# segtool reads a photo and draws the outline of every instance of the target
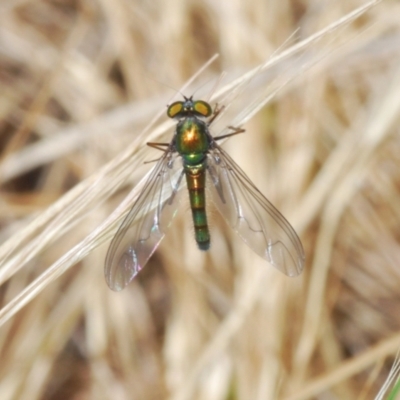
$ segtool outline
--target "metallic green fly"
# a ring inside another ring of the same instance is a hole
[[[221,110],[217,107],[213,110],[207,102],[184,97],[184,101],[176,101],[167,108],[167,116],[178,120],[174,136],[170,143],[147,143],[152,147],[163,151],[163,155],[157,162],[136,201],[120,226],[109,247],[105,262],[105,277],[108,285],[112,290],[121,291],[137,274],[145,265],[162,240],[178,209],[182,195],[185,191],[181,190],[185,180],[188,188],[196,241],[200,250],[208,250],[210,246],[210,236],[206,211],[206,185],[209,189],[207,192],[226,221],[256,253],[286,275],[295,276],[301,273],[305,259],[302,245],[293,228],[274,206],[267,200],[226,152],[217,144],[218,140],[243,132],[243,129],[230,127],[231,132],[225,135],[212,138],[209,127]]]

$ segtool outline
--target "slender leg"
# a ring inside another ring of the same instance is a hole
[[[150,147],[154,148],[161,151],[165,153],[166,152],[169,150],[164,147],[168,147],[171,145],[168,143],[163,143],[147,142],[146,144]],[[158,161],[161,157],[159,158],[143,162],[146,164]]]
[[[233,130],[233,132],[223,135],[215,137],[214,136],[214,140],[220,140],[229,137],[245,132],[245,129],[231,126],[228,126],[229,129]]]
[[[167,143],[163,143],[149,142],[145,143],[150,147],[151,147],[164,152],[168,150],[163,147],[167,147],[171,144]]]
[[[216,118],[223,110],[226,107],[222,106],[220,107],[217,103],[216,105],[213,114],[210,119],[207,123],[208,126],[212,125],[211,124]]]

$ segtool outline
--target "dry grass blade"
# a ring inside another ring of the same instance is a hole
[[[138,161],[142,160],[138,147],[142,144],[135,141],[125,152],[71,191],[46,211],[45,215],[39,218],[26,228],[26,234],[19,232],[14,244],[12,239],[0,248],[0,255],[9,254],[23,243],[25,247],[14,257],[10,257],[9,262],[5,256],[1,271],[0,282],[6,280],[44,249],[50,245],[66,231],[73,226],[92,208],[94,203],[100,204],[116,191],[128,178],[129,172],[138,168]],[[132,204],[143,185],[139,184],[121,209],[114,215],[57,261],[16,299],[0,311],[0,325],[7,321],[12,315],[41,291],[48,284],[58,277],[70,267],[82,260],[89,252],[110,238],[110,224],[115,231],[116,223],[121,221],[127,210],[126,204]],[[229,86],[229,91],[223,87],[214,97],[219,98],[223,92],[231,102],[241,94],[252,81],[261,75],[264,70],[280,61],[296,55],[300,49],[306,49],[324,36],[350,22],[366,9],[365,6],[342,19],[340,23],[336,23],[313,36],[312,40],[308,39],[290,49],[285,51],[284,57],[278,54],[266,63],[261,65]],[[291,70],[289,76],[282,74],[267,90],[262,104],[271,101],[289,82],[295,78]],[[246,110],[246,114],[234,119],[233,124],[240,126],[258,111],[260,102],[258,98]],[[300,61],[294,58],[292,70],[300,69],[306,70],[310,61],[302,65]],[[158,126],[157,131],[150,134],[151,138],[159,139],[159,135],[165,131],[165,124]],[[24,241],[32,236],[35,238],[30,242]],[[315,62],[322,56],[317,54]],[[146,177],[144,177],[140,183],[144,184]],[[233,92],[235,96],[228,96]],[[220,133],[225,134],[227,129]],[[231,104],[226,104],[227,109]]]
[[[343,179],[335,182],[336,189],[326,203],[325,208],[322,212],[321,225],[319,234],[316,243],[313,273],[311,277],[306,308],[306,314],[304,322],[303,333],[300,337],[299,346],[297,350],[296,360],[299,370],[303,370],[312,354],[316,339],[323,302],[329,267],[331,262],[333,243],[336,237],[340,222],[348,204],[357,191],[357,183],[364,179],[365,175],[368,174],[371,158],[379,145],[386,139],[386,135],[393,134],[391,128],[395,122],[400,111],[400,69],[395,74],[383,96],[375,105],[376,109],[371,110],[371,119],[366,121],[364,132],[351,151],[350,146],[346,148],[347,158],[342,160],[341,165],[347,169],[346,174]],[[357,156],[353,155],[357,148]]]

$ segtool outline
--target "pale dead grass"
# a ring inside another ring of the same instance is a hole
[[[0,399],[287,399],[372,399],[383,385],[400,344],[399,292],[400,154],[399,130],[400,90],[400,7],[396,2],[362,1],[310,2],[286,1],[205,2],[49,1],[7,0],[0,3],[0,184],[0,284]],[[228,125],[243,125],[248,132],[227,142],[225,146],[261,190],[284,212],[301,236],[307,254],[305,272],[294,280],[281,275],[251,252],[221,221],[212,209],[212,249],[204,255],[195,248],[189,212],[181,212],[149,264],[123,293],[112,293],[103,280],[104,255],[112,235],[141,188],[150,165],[142,163],[158,156],[144,145],[148,141],[169,141],[174,123],[165,119],[165,104],[181,96],[163,84],[227,106],[223,115],[213,126],[213,135],[222,134]]]

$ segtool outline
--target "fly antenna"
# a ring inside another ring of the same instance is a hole
[[[207,100],[207,102],[210,102],[217,89],[221,82],[225,77],[227,73],[224,71],[220,74],[219,78],[216,81],[209,94]]]
[[[219,57],[219,54],[214,54],[204,65],[200,67],[198,71],[183,85],[181,90],[184,90],[202,73]],[[144,74],[147,78],[151,79],[156,82],[162,85],[171,89],[175,92],[180,94],[183,98],[187,97],[179,90],[173,87],[146,74]],[[206,83],[201,86],[200,87],[200,88],[204,86],[205,84],[209,82],[208,80]],[[198,92],[199,88],[195,91]],[[193,94],[192,96],[189,98],[193,98]]]
[[[174,91],[174,92],[179,93],[183,98],[187,98],[186,97],[182,92],[171,86],[166,83],[156,79],[150,76],[146,75],[147,78],[152,80],[157,83]]]
[[[222,72],[219,77],[216,81],[207,97],[206,101],[209,102],[211,98],[215,92],[221,81],[225,76],[227,74],[224,72]],[[211,78],[205,82],[194,91],[191,97],[191,98],[195,97],[195,94],[206,85],[215,79],[216,78]]]

